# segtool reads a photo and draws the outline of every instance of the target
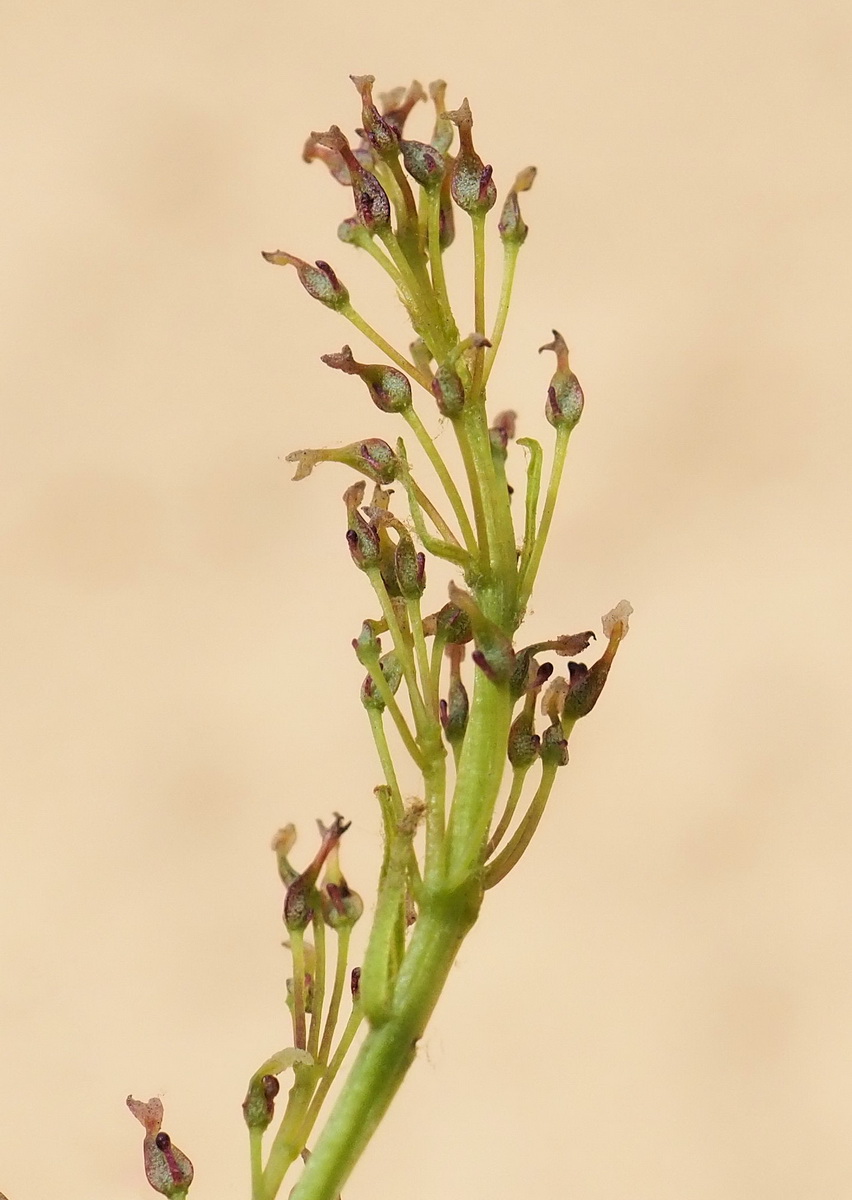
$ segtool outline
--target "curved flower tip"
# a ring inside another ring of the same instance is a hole
[[[161,1128],[164,1112],[161,1100],[156,1097],[152,1098],[146,1103],[135,1099],[132,1095],[128,1095],[125,1102],[130,1111],[145,1128],[147,1136],[155,1136]]]
[[[602,627],[605,638],[620,640],[627,634],[629,627],[629,618],[634,611],[632,605],[626,600],[621,600],[616,606],[602,617]]]
[[[569,353],[567,345],[563,337],[556,329],[552,330],[553,336],[553,341],[540,347],[538,352],[541,353],[547,350],[555,351],[558,369],[564,372],[569,371]]]
[[[351,186],[351,177],[349,169],[340,153],[318,142],[313,134],[305,142],[302,155],[303,161],[310,163],[317,159],[323,162],[334,179],[343,186]]]
[[[428,99],[427,93],[418,80],[414,80],[407,89],[403,87],[396,88],[386,93],[380,93],[379,97],[382,117],[395,131],[398,137],[401,137],[408,115],[417,103]]]
[[[307,450],[293,451],[285,456],[285,462],[297,464],[295,472],[292,478],[296,481],[302,480],[310,475],[313,469],[319,462],[324,461],[324,456],[321,450]]]

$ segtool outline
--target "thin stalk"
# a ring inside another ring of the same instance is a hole
[[[541,519],[519,588],[518,606],[521,613],[525,609],[534,585],[551,525],[564,467],[571,431],[562,426],[556,430],[556,440],[550,477]]]
[[[486,846],[486,859],[492,855],[508,829],[517,807],[522,791],[524,780],[532,764],[521,767],[516,767],[513,772],[511,787],[503,813]]]
[[[363,1012],[357,1004],[351,1012],[337,1047],[310,1103],[300,1133],[301,1138],[305,1143],[318,1117],[326,1097],[344,1061],[363,1019]]]
[[[525,519],[522,551],[518,566],[518,573],[520,580],[524,577],[534,545],[535,539],[542,470],[543,452],[539,442],[531,438],[518,439],[518,444],[526,448],[529,453],[525,494]]]
[[[401,354],[374,329],[369,325],[351,305],[347,304],[339,309],[340,313],[347,319],[366,337],[402,370],[407,373],[414,379],[426,390],[431,392],[431,379]]]
[[[474,327],[478,334],[485,336],[485,283],[486,261],[485,232],[485,214],[476,214],[472,218],[474,257]],[[483,355],[480,351],[475,358],[471,394],[474,401],[478,398],[484,386],[483,377]]]
[[[302,1050],[306,1049],[306,979],[304,933],[301,929],[290,930],[290,943],[293,966],[293,1009],[294,1043],[295,1047]]]
[[[491,348],[486,351],[485,360],[482,377],[482,388],[485,389],[504,334],[510,305],[516,265],[520,247],[520,243],[504,243],[504,263],[501,290],[493,330],[490,336]]]
[[[368,712],[371,730],[382,770],[388,787],[390,791],[393,808],[393,821],[398,824],[404,813],[404,806],[392,756],[391,756],[384,728],[382,714],[372,707]]]
[[[415,662],[408,638],[404,635],[379,568],[371,568],[366,572],[378,599],[401,665],[409,696],[416,729],[420,732],[427,722],[426,708],[419,687]]]
[[[429,692],[430,678],[429,657],[423,629],[421,610],[419,599],[409,598],[406,602],[406,609],[414,646],[417,668],[420,678],[420,693],[425,703],[426,713],[436,725],[438,720],[438,711],[431,705]]]
[[[307,1047],[308,1053],[316,1060],[318,1049],[324,1002],[326,971],[326,944],[325,923],[320,910],[316,908],[312,922],[315,952],[315,966],[313,974],[312,999]]]
[[[315,1069],[307,1066],[295,1066],[295,1079],[288,1096],[288,1101],[284,1116],[272,1144],[263,1177],[263,1190],[268,1200],[275,1200],[286,1172],[299,1155],[304,1146],[301,1136],[301,1129],[307,1107],[314,1092],[315,1082]]]
[[[403,415],[419,442],[443,487],[458,522],[464,544],[468,551],[475,556],[477,552],[477,542],[462,499],[445,463],[426,428],[413,408],[408,408]],[[427,390],[431,391],[427,384]]]
[[[249,1128],[251,1191],[252,1200],[267,1200],[263,1182],[262,1145],[264,1131],[258,1127],[254,1126]]]
[[[420,507],[427,513],[436,529],[448,543],[462,549],[461,544],[454,533],[435,506],[429,499],[416,482],[412,480],[411,485]]]
[[[327,1065],[339,1015],[340,1005],[347,979],[348,957],[352,926],[347,924],[340,927],[337,931],[337,941],[334,980],[322,1039],[317,1056],[317,1062],[323,1066]]]
[[[528,810],[510,841],[496,858],[485,867],[484,886],[487,890],[496,885],[508,874],[521,858],[537,828],[545,809],[558,769],[555,764],[543,764],[541,781]]]
[[[458,341],[458,331],[449,298],[443,264],[443,252],[440,245],[440,188],[434,188],[428,196],[428,215],[427,220],[428,250],[433,289],[444,318],[444,324],[451,342]]]

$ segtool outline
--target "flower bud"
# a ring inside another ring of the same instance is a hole
[[[430,192],[442,185],[446,169],[446,162],[443,155],[431,145],[417,141],[401,141],[401,147],[403,162],[406,170],[416,182]]]
[[[447,655],[450,660],[450,677],[447,700],[441,700],[439,706],[439,715],[447,742],[451,745],[455,745],[463,739],[467,727],[469,712],[469,702],[467,692],[461,679],[460,665],[464,655],[464,647],[460,644],[447,646]]]
[[[495,417],[493,425],[489,429],[489,434],[492,451],[495,461],[505,462],[507,457],[507,449],[509,441],[515,439],[517,414],[514,410],[507,410],[500,413]]]
[[[297,481],[308,477],[319,462],[337,462],[349,466],[378,484],[389,484],[396,478],[399,464],[397,456],[387,443],[377,438],[370,438],[336,449],[310,449],[295,451],[285,456],[285,461],[298,464],[293,479]]]
[[[441,414],[453,420],[460,415],[463,409],[466,397],[463,383],[454,368],[449,363],[437,367],[432,381],[431,388]]]
[[[400,413],[405,411],[411,406],[412,400],[411,384],[405,374],[393,367],[377,364],[361,364],[356,361],[349,346],[345,345],[339,353],[321,356],[321,361],[330,367],[361,378],[366,385],[375,404],[381,411],[388,413]]]
[[[553,330],[554,338],[553,342],[541,347],[539,351],[554,350],[557,357],[557,371],[553,376],[549,385],[546,412],[547,419],[552,426],[570,431],[577,425],[583,410],[584,400],[582,389],[576,376],[570,368],[568,349],[559,331]]]
[[[395,652],[391,651],[379,660],[379,668],[392,694],[396,694],[402,678],[402,666]],[[372,674],[367,674],[361,689],[361,701],[364,707],[380,712],[384,711],[385,703],[377,688]]]
[[[492,178],[492,166],[485,166],[473,146],[472,136],[473,116],[466,98],[459,109],[445,114],[459,128],[460,151],[451,168],[451,188],[452,196],[458,206],[472,216],[484,215],[495,205],[497,194]]]
[[[557,721],[546,727],[541,739],[540,757],[544,765],[560,767],[566,765],[569,757],[567,740],[565,738],[562,723]]]
[[[373,102],[372,87],[376,78],[371,75],[359,76],[349,75],[362,99],[362,112],[363,132],[376,155],[385,161],[393,159],[399,153],[399,138],[396,130],[379,111]]]
[[[335,814],[335,820],[327,829],[321,822],[317,822],[321,835],[320,847],[306,870],[290,885],[285,896],[284,913],[284,923],[289,930],[303,930],[313,918],[316,899],[316,884],[319,873],[332,851],[350,825],[339,814]]]
[[[535,760],[538,755],[541,741],[534,731],[534,715],[525,709],[514,719],[509,732],[507,750],[508,758],[513,768],[521,768],[530,766]]]
[[[514,183],[505,200],[498,226],[499,233],[504,244],[522,245],[528,235],[528,228],[521,215],[517,193],[529,190],[535,178],[537,172],[535,167],[528,167],[517,175]]]
[[[242,1106],[245,1123],[251,1129],[258,1129],[262,1131],[268,1127],[274,1116],[274,1101],[280,1090],[280,1084],[278,1078],[273,1074],[266,1074],[259,1077],[253,1076],[250,1081],[248,1090]]]
[[[360,994],[360,987],[361,967],[353,967],[350,976],[350,990],[354,1002],[358,1001]]]
[[[391,205],[387,195],[377,178],[360,164],[351,149],[348,140],[336,124],[324,132],[316,132],[311,135],[318,144],[325,146],[339,153],[349,170],[357,217],[370,234],[380,234],[390,228]]]
[[[448,602],[435,615],[435,636],[442,638],[448,645],[468,643],[473,637],[473,627],[468,614],[452,602]]]
[[[327,860],[321,892],[323,917],[327,925],[336,930],[352,927],[362,915],[364,908],[363,901],[359,895],[350,889],[339,865],[339,844],[333,848]]]
[[[381,643],[376,630],[376,622],[369,620],[364,620],[359,636],[352,640],[352,646],[355,651],[358,661],[369,670],[377,662],[381,652]]]
[[[608,638],[608,645],[600,659],[589,667],[584,664],[573,662],[568,663],[569,676],[568,689],[562,715],[563,722],[577,720],[590,712],[600,696],[619,645],[628,630],[632,606],[626,601],[622,601],[602,618],[603,631]]]
[[[313,297],[331,309],[340,310],[349,304],[349,293],[345,286],[341,283],[328,263],[318,259],[313,265],[283,251],[261,252],[265,260],[276,265],[292,265],[296,267],[299,279],[306,291]]]
[[[161,1130],[163,1114],[162,1102],[156,1097],[145,1103],[128,1096],[126,1102],[129,1109],[145,1128],[146,1134],[143,1143],[143,1159],[147,1180],[154,1190],[167,1197],[184,1198],[193,1179],[193,1166],[188,1157],[173,1144],[169,1135]]]
[[[349,522],[346,537],[352,558],[358,568],[366,571],[379,566],[381,561],[381,548],[379,535],[375,527],[365,519],[359,509],[364,495],[365,486],[363,482],[358,482],[344,492],[344,501],[346,505]]]
[[[411,537],[406,533],[401,535],[395,549],[394,562],[396,578],[400,594],[406,599],[420,599],[425,589],[425,554],[416,551]]]
[[[447,173],[441,189],[439,215],[439,247],[443,252],[452,244],[455,238],[455,224],[454,215],[450,192],[450,177]]]

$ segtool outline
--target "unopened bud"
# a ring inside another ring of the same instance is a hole
[[[379,566],[381,561],[381,547],[379,535],[375,527],[361,513],[359,507],[363,499],[365,485],[360,482],[347,489],[343,498],[347,508],[348,520],[348,528],[346,532],[346,538],[353,561],[361,570],[367,571]]]
[[[541,741],[534,731],[534,715],[525,709],[515,719],[510,728],[507,749],[508,758],[513,768],[524,768],[530,766],[535,760],[538,755]]]
[[[369,669],[378,659],[381,652],[381,643],[376,630],[376,622],[369,620],[364,620],[359,636],[352,640],[352,646],[360,663]]]
[[[292,265],[296,267],[298,276],[304,288],[311,296],[330,308],[338,310],[349,304],[349,292],[339,280],[329,264],[319,259],[314,265],[280,250],[275,252],[261,252],[265,260],[276,265]]]
[[[400,594],[407,599],[420,599],[425,589],[425,555],[421,552],[416,552],[412,539],[408,534],[401,534],[395,550],[394,563],[396,578]]]
[[[511,679],[515,665],[515,656],[510,638],[492,621],[484,615],[471,595],[451,582],[449,588],[451,602],[464,611],[471,621],[476,648],[471,657],[473,661],[494,684],[507,684]]]
[[[492,166],[485,166],[473,146],[472,133],[473,119],[469,104],[466,98],[459,109],[445,114],[459,128],[460,151],[451,168],[451,188],[452,196],[458,206],[472,216],[483,215],[493,207],[497,197],[496,188],[492,179]]]
[[[393,367],[377,364],[361,364],[356,361],[349,346],[345,345],[339,353],[321,356],[321,361],[331,368],[360,377],[366,385],[375,404],[381,411],[388,413],[401,413],[408,409],[412,402],[412,393],[411,384],[405,374]]]
[[[473,627],[469,616],[456,604],[448,602],[435,615],[435,633],[449,645],[456,644],[463,644],[469,642],[473,636]]]
[[[412,178],[430,193],[441,186],[446,169],[446,162],[443,155],[431,145],[417,141],[402,141],[401,146],[403,162],[406,170]]]
[[[370,234],[380,234],[390,228],[391,205],[386,193],[376,177],[362,166],[352,151],[347,138],[337,126],[332,126],[328,131],[312,133],[312,136],[318,144],[326,146],[340,154],[349,169],[356,214]]]
[[[517,413],[513,410],[507,410],[498,414],[489,430],[492,453],[496,460],[506,462],[508,443],[515,438],[516,430]]]
[[[605,684],[618,647],[628,630],[632,606],[626,601],[622,601],[602,618],[603,631],[608,638],[608,644],[601,658],[590,667],[580,663],[568,662],[569,682],[563,712],[563,721],[574,721],[588,714],[597,702]]]
[[[350,979],[350,989],[353,1001],[357,1001],[360,995],[360,987],[361,967],[354,967],[351,972]]]
[[[265,1130],[271,1122],[274,1116],[274,1101],[280,1090],[280,1084],[278,1078],[273,1074],[266,1074],[259,1077],[255,1076],[250,1080],[248,1091],[242,1105],[243,1115],[247,1126],[251,1129]]]
[[[396,694],[402,678],[402,667],[396,652],[392,651],[379,660],[379,668],[392,694]],[[364,707],[380,712],[384,711],[385,702],[375,683],[373,675],[368,673],[361,688],[361,701]]]
[[[521,215],[517,193],[527,191],[531,187],[537,173],[535,167],[528,167],[517,175],[514,183],[505,200],[498,226],[501,239],[506,244],[522,245],[528,235],[528,228]]]
[[[569,757],[567,740],[565,738],[561,722],[556,722],[546,727],[541,739],[540,756],[544,765],[560,767],[566,765]]]
[[[126,1102],[131,1112],[145,1128],[145,1137],[143,1143],[143,1158],[146,1177],[152,1189],[169,1198],[184,1198],[193,1179],[193,1165],[187,1156],[172,1143],[170,1136],[161,1129],[163,1114],[162,1102],[156,1097],[145,1103],[128,1096]]]
[[[440,411],[443,416],[454,419],[460,415],[463,409],[466,397],[464,386],[458,374],[450,364],[443,364],[436,369],[431,385],[431,389]]]
[[[379,111],[373,101],[372,92],[375,77],[371,75],[359,76],[349,75],[362,99],[362,112],[363,132],[372,148],[378,157],[386,161],[395,157],[399,150],[399,141],[397,131]]]
[[[557,357],[557,370],[550,382],[546,407],[547,420],[555,427],[570,431],[576,426],[582,414],[584,403],[583,391],[576,376],[570,368],[568,349],[559,331],[553,330],[554,338],[553,342],[541,347],[539,351],[553,350]]]
[[[436,80],[429,84],[429,94],[434,103],[436,116],[431,143],[436,150],[445,154],[452,144],[453,138],[453,126],[446,113],[445,99],[447,84],[442,80]]]
[[[320,871],[334,848],[349,827],[349,823],[336,813],[334,821],[329,828],[318,822],[321,835],[321,844],[309,866],[290,886],[286,894],[284,908],[284,922],[289,930],[302,930],[312,921],[316,896],[316,884]]]
[[[465,735],[469,714],[469,702],[467,693],[461,678],[460,667],[464,654],[464,646],[458,644],[447,647],[447,653],[451,666],[447,700],[441,700],[439,706],[439,715],[446,739],[452,745],[459,743]]]

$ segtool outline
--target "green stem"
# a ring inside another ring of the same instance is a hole
[[[458,522],[464,544],[472,556],[477,554],[477,542],[462,499],[445,463],[427,430],[412,407],[403,414],[430,462],[443,487]]]
[[[402,668],[407,687],[416,729],[421,732],[428,721],[423,697],[419,689],[415,664],[408,638],[404,635],[379,568],[371,568],[366,572],[378,598]]]
[[[552,521],[564,467],[571,431],[559,426],[556,433],[556,442],[548,487],[541,519],[519,588],[518,605],[519,610],[522,614],[529,600],[536,578]]]
[[[306,1046],[306,980],[304,936],[303,930],[299,929],[290,930],[290,942],[293,965],[293,1008],[294,1042],[295,1047],[304,1050]]]
[[[531,764],[526,766],[514,768],[511,787],[503,813],[488,842],[486,849],[486,859],[492,855],[508,829],[520,798],[525,778]]]
[[[482,389],[486,387],[505,330],[511,299],[514,278],[520,244],[516,243],[506,243],[504,249],[504,266],[501,290],[493,331],[490,337],[491,347],[486,353],[482,379]]]
[[[312,999],[307,1049],[308,1053],[315,1059],[318,1051],[324,1001],[326,970],[326,947],[325,924],[321,911],[317,907],[312,922],[315,952],[315,966],[313,975]]]
[[[525,494],[525,521],[522,552],[518,566],[518,576],[522,580],[526,571],[535,541],[536,528],[542,469],[543,453],[540,443],[533,438],[522,438],[518,440],[518,445],[525,447],[529,453]]]
[[[284,1116],[272,1144],[263,1177],[263,1191],[268,1200],[272,1200],[276,1197],[286,1172],[299,1155],[305,1144],[300,1135],[306,1110],[313,1094],[316,1080],[315,1068],[296,1065],[295,1069],[295,1080],[290,1090]]]
[[[487,890],[502,880],[517,863],[525,851],[537,828],[545,809],[556,776],[557,766],[552,764],[543,764],[541,781],[528,810],[522,819],[513,837],[500,854],[485,867],[484,885]]]
[[[267,1200],[263,1181],[262,1144],[264,1131],[258,1127],[254,1126],[249,1128],[251,1187],[252,1200]]]
[[[339,309],[340,313],[347,319],[366,337],[402,370],[407,373],[414,379],[426,390],[431,392],[431,379],[401,354],[371,326],[367,323],[351,305],[347,304]]]
[[[348,955],[352,926],[347,924],[340,927],[337,931],[337,942],[335,974],[324,1031],[317,1058],[319,1064],[325,1066],[328,1061],[339,1014],[340,1005],[347,979]]]
[[[359,1005],[355,1006],[351,1013],[334,1054],[326,1070],[306,1113],[303,1125],[300,1132],[301,1140],[306,1143],[328,1093],[350,1048],[356,1034],[363,1020],[363,1013]]]

